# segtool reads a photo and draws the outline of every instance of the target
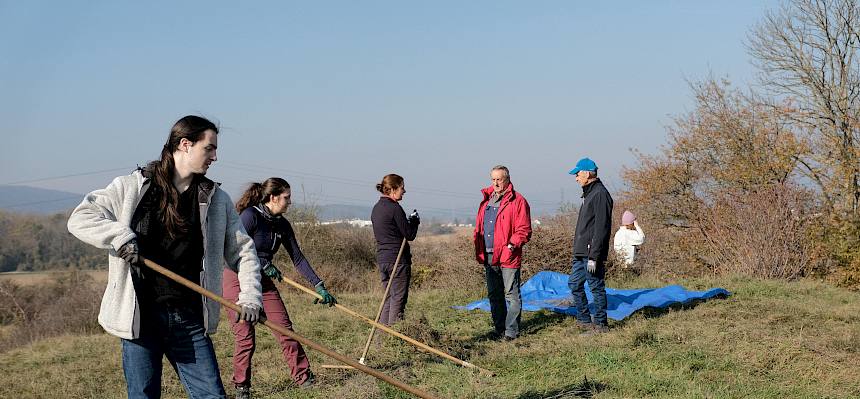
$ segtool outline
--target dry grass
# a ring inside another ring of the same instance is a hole
[[[393,338],[383,339],[380,347],[371,349],[369,365],[444,398],[511,398],[584,397],[609,398],[655,397],[676,398],[784,398],[859,397],[860,389],[860,295],[817,282],[801,281],[791,283],[741,278],[677,280],[693,290],[722,285],[735,293],[731,298],[660,312],[641,312],[620,323],[613,323],[611,333],[589,338],[579,336],[571,318],[544,312],[524,314],[522,338],[513,342],[497,342],[484,339],[490,328],[488,313],[456,311],[448,307],[481,297],[484,291],[457,289],[424,289],[411,294],[407,317],[397,328],[497,373],[496,377],[484,376],[421,352]],[[63,398],[124,397],[118,339],[104,334],[53,337],[6,353],[0,359],[0,368],[17,371],[0,375],[0,397],[53,398],[62,386]],[[299,390],[291,385],[285,365],[270,334],[258,332],[258,351],[254,358],[254,391],[258,398],[408,398],[389,386],[352,371],[325,370],[318,366],[331,361],[311,350],[309,357],[321,383],[312,391]],[[310,298],[285,287],[282,291],[298,332],[357,359],[368,331],[367,326],[335,310],[310,304]],[[224,381],[229,381],[233,337],[222,323],[222,331],[213,336]],[[379,297],[371,294],[345,294],[340,300],[363,314],[373,314]],[[164,398],[185,397],[170,367],[165,368]],[[658,283],[655,279],[636,277],[623,281],[610,281],[611,286],[652,286]]]
[[[779,398],[860,397],[860,294],[809,280],[789,282],[729,275],[693,278],[681,271],[663,272],[648,256],[665,261],[668,257],[656,253],[670,236],[662,237],[652,233],[641,254],[643,267],[623,273],[611,267],[608,285],[620,288],[660,286],[670,281],[696,290],[720,286],[735,292],[731,298],[663,311],[644,311],[613,325],[611,333],[591,338],[580,337],[571,317],[544,312],[524,314],[521,338],[511,343],[486,340],[491,320],[487,313],[454,311],[449,307],[485,296],[482,269],[474,259],[470,232],[421,237],[414,244],[413,285],[406,319],[395,328],[452,354],[498,373],[497,377],[483,376],[420,351],[394,338],[385,338],[371,352],[369,365],[444,398],[657,397],[678,398],[698,397],[715,398],[756,397]],[[0,368],[17,372],[0,374],[0,397],[57,397],[57,387],[63,387],[63,398],[124,397],[118,339],[104,334],[44,338],[2,354]],[[373,262],[373,240],[368,229],[327,229],[300,231],[300,240],[309,259],[343,304],[366,315],[375,315],[381,291]],[[269,333],[260,330],[254,364],[254,392],[260,398],[405,398],[398,390],[356,372],[321,369],[318,365],[332,362],[314,351],[309,356],[321,384],[309,392],[293,388],[276,343]],[[368,329],[366,325],[336,310],[311,304],[313,299],[290,288],[281,289],[298,332],[353,358],[359,357]],[[572,213],[547,220],[537,229],[525,257],[524,276],[546,268],[568,272]],[[229,383],[233,340],[225,323],[213,337],[224,381]],[[165,366],[164,398],[186,396],[172,371]],[[6,325],[0,327],[0,340],[18,336],[18,327]],[[60,332],[74,320],[53,318]],[[282,267],[287,274],[301,282],[291,267]],[[664,264],[683,271],[686,264]],[[94,313],[82,319],[95,324]],[[97,300],[100,290],[90,294]]]
[[[54,274],[54,279],[35,285],[18,285],[9,281],[0,281],[0,325],[4,326],[6,331],[0,337],[0,352],[41,339],[67,333],[93,333],[101,330],[96,321],[103,284],[96,284],[87,274],[76,272]]]
[[[4,281],[8,281],[20,286],[26,286],[43,285],[59,279],[64,279],[73,271],[61,270],[55,271],[31,272],[12,272],[0,273],[0,282]],[[76,272],[87,276],[93,280],[95,284],[102,285],[107,283],[107,270],[77,270]]]

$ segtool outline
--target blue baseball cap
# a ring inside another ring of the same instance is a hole
[[[589,158],[586,157],[581,159],[576,163],[575,168],[568,173],[575,176],[579,171],[588,171],[597,172],[598,168],[595,162]]]

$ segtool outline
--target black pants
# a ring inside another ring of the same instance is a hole
[[[391,286],[388,295],[385,299],[379,322],[387,326],[403,319],[407,301],[409,288],[411,277],[411,264],[400,264],[392,277],[393,261],[392,263],[379,264],[379,268],[383,289],[387,286],[391,279]]]

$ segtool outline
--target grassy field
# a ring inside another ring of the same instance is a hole
[[[68,273],[68,271],[46,271],[42,272],[10,272],[0,273],[0,281],[10,281],[18,285],[29,286],[45,283],[54,280],[60,276]],[[91,277],[96,283],[103,285],[107,283],[107,270],[82,270],[77,271]]]
[[[484,292],[428,290],[411,293],[407,319],[397,329],[497,373],[492,378],[420,352],[394,338],[386,338],[369,354],[369,365],[443,398],[628,398],[651,397],[680,398],[825,398],[860,397],[860,294],[810,281],[788,283],[737,278],[680,281],[691,290],[723,286],[735,295],[685,308],[640,312],[619,323],[613,323],[611,333],[589,337],[580,336],[572,318],[546,312],[524,313],[522,338],[512,342],[497,342],[486,339],[490,326],[488,313],[454,311],[449,306],[480,298]],[[0,397],[33,398],[102,398],[125,397],[118,338],[104,335],[53,337],[0,355]],[[314,390],[299,390],[290,383],[287,370],[271,334],[260,331],[254,365],[254,392],[257,398],[409,398],[390,386],[354,371],[328,370],[318,366],[331,361],[315,351],[308,353],[319,382]],[[366,325],[336,310],[311,304],[309,298],[288,288],[281,289],[299,333],[355,358],[359,356],[368,332]],[[232,337],[225,323],[213,337],[224,380],[230,395]],[[341,295],[340,302],[367,315],[373,314],[379,298],[369,295]],[[172,370],[165,364],[164,398],[186,397]],[[660,284],[645,278],[610,282],[613,287],[646,287]]]

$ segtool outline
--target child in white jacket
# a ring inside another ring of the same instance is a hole
[[[643,231],[636,221],[636,215],[626,209],[622,216],[622,225],[616,233],[614,239],[614,249],[624,261],[624,268],[629,267],[633,262],[640,245],[644,244],[645,236]]]

